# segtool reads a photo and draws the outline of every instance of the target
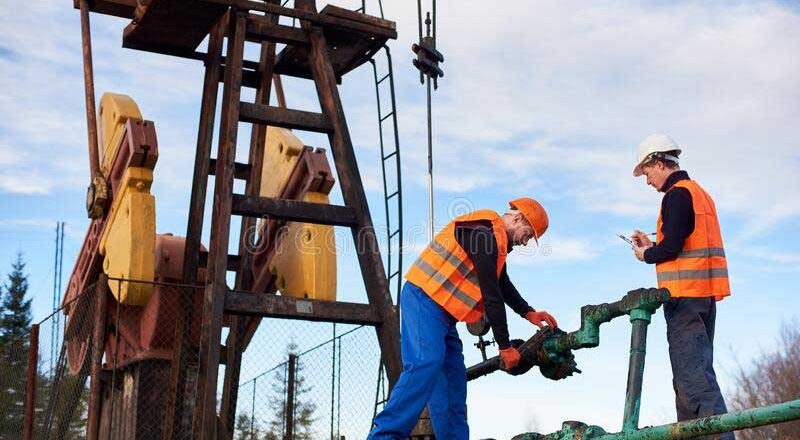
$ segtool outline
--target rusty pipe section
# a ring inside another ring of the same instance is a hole
[[[90,181],[100,174],[97,121],[93,73],[91,37],[88,0],[79,0],[80,15],[82,42],[83,64],[85,92],[86,111],[88,134],[89,161],[90,169]]]

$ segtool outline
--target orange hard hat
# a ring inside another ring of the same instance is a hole
[[[538,239],[545,233],[549,225],[548,215],[542,205],[537,201],[531,198],[526,197],[522,197],[509,202],[510,207],[516,209],[521,212],[524,217],[532,227],[535,241],[538,243]]]

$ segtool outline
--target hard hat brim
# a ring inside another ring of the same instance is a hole
[[[642,167],[654,153],[665,153],[669,151],[675,151],[675,157],[677,158],[683,151],[675,145],[676,148],[674,148],[667,150],[658,150],[652,151],[648,154],[634,167],[633,172],[633,176],[636,177],[643,175]]]
[[[641,163],[637,165],[636,165],[633,170],[633,176],[636,177],[640,177],[642,174],[643,176],[642,166],[643,164]]]

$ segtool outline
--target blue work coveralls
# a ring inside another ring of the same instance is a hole
[[[427,403],[436,438],[445,440],[469,440],[469,430],[466,420],[466,392],[467,382],[462,343],[456,329],[456,320],[416,285],[405,282],[400,298],[401,312],[401,348],[403,363],[403,370],[384,409],[374,420],[375,425],[367,438],[371,440],[405,439],[411,432]]]

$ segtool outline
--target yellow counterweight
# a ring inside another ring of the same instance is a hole
[[[276,277],[276,285],[282,294],[293,297],[335,301],[336,297],[336,250],[333,226],[293,222],[286,224],[286,230],[273,258],[269,264],[269,269]],[[269,127],[266,135],[261,188],[261,195],[267,197],[278,197],[298,161],[300,153],[304,147],[302,141],[289,130],[275,127]],[[302,201],[317,203],[329,203],[328,195],[320,192],[307,192]]]

